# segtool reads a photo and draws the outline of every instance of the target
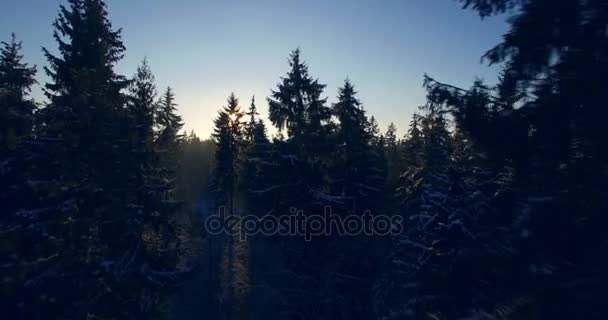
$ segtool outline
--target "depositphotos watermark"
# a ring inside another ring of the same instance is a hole
[[[216,235],[220,234],[239,235],[240,240],[246,240],[248,236],[261,235],[303,236],[306,241],[310,241],[315,236],[330,235],[351,236],[355,235],[378,236],[396,235],[401,233],[404,229],[402,216],[398,215],[372,215],[368,210],[359,215],[340,216],[332,213],[331,207],[325,207],[323,215],[315,214],[306,214],[301,210],[291,208],[289,214],[277,215],[268,215],[260,217],[255,215],[228,215],[224,207],[219,207],[218,214],[207,217],[204,224],[205,229],[209,234]]]

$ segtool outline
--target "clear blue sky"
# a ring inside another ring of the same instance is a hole
[[[209,137],[212,126],[212,120],[230,92],[234,92],[245,107],[254,93],[263,117],[267,114],[266,96],[288,69],[287,58],[290,51],[299,46],[312,74],[328,85],[325,94],[331,102],[335,101],[336,92],[346,76],[352,80],[368,113],[377,117],[384,131],[391,120],[397,125],[400,135],[404,133],[411,115],[425,100],[425,92],[421,86],[424,72],[444,82],[466,87],[478,76],[494,84],[497,69],[480,63],[481,55],[498,42],[507,29],[504,16],[481,20],[474,12],[461,10],[460,4],[452,0],[217,0],[106,0],[114,28],[122,28],[127,54],[116,70],[130,77],[143,57],[147,56],[160,88],[170,85],[174,88],[188,131],[193,130],[203,138]],[[60,0],[3,0],[0,24],[0,38],[6,40],[13,30],[24,43],[24,53],[28,62],[38,65],[40,82],[46,81],[41,68],[46,64],[40,46],[54,49],[51,24],[57,14]]]

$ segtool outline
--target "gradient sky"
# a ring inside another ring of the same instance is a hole
[[[193,130],[204,139],[212,132],[212,120],[231,92],[235,93],[243,106],[248,106],[251,96],[255,94],[258,107],[265,118],[267,111],[266,97],[288,70],[287,57],[292,49],[299,47],[312,75],[327,85],[325,95],[334,103],[338,88],[346,76],[351,79],[368,113],[379,119],[383,132],[390,121],[397,125],[400,136],[404,133],[412,113],[425,102],[425,93],[421,85],[424,72],[444,82],[467,88],[477,76],[494,84],[498,67],[490,67],[480,62],[481,55],[498,42],[507,29],[504,16],[481,20],[474,12],[462,10],[455,0],[245,0],[240,1],[170,0],[106,0],[114,28],[123,28],[123,40],[127,48],[125,59],[116,67],[119,73],[131,76],[143,57],[147,57],[160,89],[172,85],[187,131]],[[60,0],[4,0],[2,18],[0,22],[0,39],[6,40],[13,31],[23,43],[25,59],[41,69],[46,63],[40,48],[44,46],[54,50],[51,24],[57,14]],[[39,80],[42,84],[46,79],[40,71]],[[40,90],[35,89],[34,96],[41,97]]]

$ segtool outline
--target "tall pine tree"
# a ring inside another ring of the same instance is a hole
[[[240,160],[239,158],[242,146],[243,132],[242,123],[241,119],[244,115],[240,108],[238,100],[233,93],[227,98],[227,105],[222,108],[214,122],[215,126],[213,135],[216,143],[216,155],[213,182],[213,187],[217,197],[217,206],[224,206],[230,214],[234,213],[234,205],[237,188]]]
[[[342,195],[350,205],[346,206],[348,213],[359,214],[368,209],[373,209],[383,188],[384,179],[379,168],[381,165],[374,156],[374,151],[372,143],[372,137],[366,132],[367,126],[367,118],[360,102],[356,97],[356,90],[347,78],[339,90],[338,97],[338,102],[333,105],[332,112],[339,122],[336,134],[336,149],[332,171],[335,194]]]
[[[32,85],[36,83],[35,77],[36,71],[36,67],[23,62],[23,57],[20,52],[21,50],[21,42],[17,42],[13,33],[10,42],[2,42],[0,50],[0,109],[0,127],[2,127],[2,132],[0,132],[0,154],[4,155],[10,149],[14,148],[17,143],[30,135],[33,123],[33,112],[36,107],[35,103],[28,96]]]
[[[119,31],[114,31],[108,19],[105,3],[100,0],[71,0],[60,8],[60,13],[54,24],[54,35],[59,47],[57,56],[44,48],[50,66],[45,69],[51,81],[45,85],[49,103],[40,113],[40,119],[37,123],[35,145],[42,146],[32,153],[38,160],[27,172],[31,181],[29,197],[37,199],[37,209],[23,203],[16,215],[27,215],[24,225],[33,227],[27,238],[36,241],[35,245],[22,248],[23,260],[37,261],[34,268],[25,268],[22,276],[29,282],[16,297],[19,317],[30,318],[52,317],[63,318],[99,317],[103,318],[150,317],[158,313],[166,297],[161,288],[173,286],[177,276],[170,270],[158,267],[141,250],[154,240],[142,228],[142,222],[151,216],[145,212],[142,198],[145,176],[142,172],[149,164],[151,78],[147,70],[141,69],[132,88],[139,96],[132,100],[123,93],[130,81],[114,72],[114,66],[122,57],[124,50]]]

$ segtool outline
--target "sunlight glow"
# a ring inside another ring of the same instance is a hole
[[[235,122],[237,119],[237,115],[233,113],[229,114],[229,117],[232,122]]]

